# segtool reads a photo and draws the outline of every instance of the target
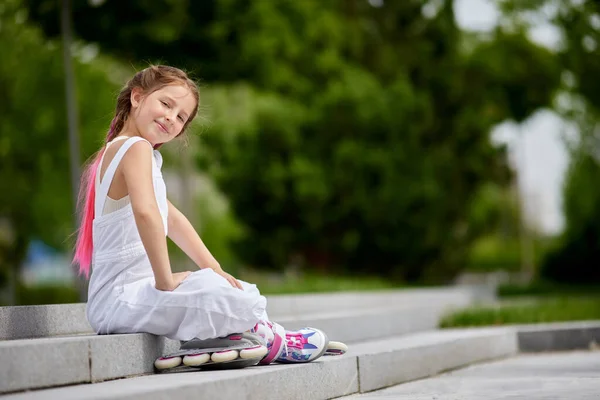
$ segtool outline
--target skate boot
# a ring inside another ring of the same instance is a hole
[[[263,340],[254,333],[245,332],[241,334],[232,334],[225,337],[204,340],[193,339],[182,344],[180,350],[174,353],[160,357],[154,362],[155,370],[160,372],[169,371],[173,372],[188,369],[227,369],[242,368],[258,364],[268,353],[267,347],[263,345]]]
[[[286,331],[286,343],[285,348],[281,355],[277,358],[277,362],[284,363],[301,363],[313,361],[324,355],[328,348],[328,339],[324,332],[318,329],[306,327],[296,331]],[[331,352],[335,352],[335,348],[332,348]]]
[[[268,352],[266,356],[261,360],[259,364],[264,365],[274,362],[283,352],[286,338],[286,332],[282,326],[273,322],[260,320],[249,332],[259,335],[263,339],[264,343],[263,343],[267,348]]]

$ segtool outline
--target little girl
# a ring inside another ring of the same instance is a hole
[[[186,217],[167,200],[165,184],[161,172],[162,158],[157,148],[183,134],[198,112],[199,90],[183,71],[169,66],[152,66],[137,73],[121,91],[118,97],[115,115],[106,138],[106,143],[84,175],[82,189],[84,203],[82,221],[77,240],[74,261],[80,265],[80,272],[88,276],[91,268],[87,309],[87,317],[92,328],[100,334],[145,332],[178,340],[209,339],[249,331],[262,337],[269,352],[260,363],[283,362],[305,362],[315,360],[325,352],[328,342],[324,333],[317,329],[307,328],[294,332],[287,332],[278,324],[269,322],[266,312],[266,300],[254,285],[238,280],[223,270],[208,250]],[[167,235],[201,268],[194,272],[172,273],[167,250]]]

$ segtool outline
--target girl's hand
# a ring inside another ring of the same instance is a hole
[[[173,273],[173,278],[174,286],[172,290],[173,290],[179,286],[192,272],[190,271],[185,271],[183,272]]]
[[[159,284],[158,281],[155,285],[156,290],[166,291],[172,291],[176,289],[191,273],[190,271],[185,271],[183,272],[173,273],[171,282],[167,284]]]
[[[216,269],[214,269],[215,272],[225,278],[234,288],[239,288],[237,289],[243,290],[243,288],[239,281],[229,274],[220,268]]]

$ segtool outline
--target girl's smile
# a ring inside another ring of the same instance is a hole
[[[167,134],[169,133],[166,127],[161,123],[157,121],[155,121],[161,131]]]

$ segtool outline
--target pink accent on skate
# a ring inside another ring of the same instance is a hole
[[[242,336],[229,336],[229,339],[232,340],[242,340]]]
[[[296,334],[287,334],[287,346],[290,347],[300,349],[304,349],[304,345],[309,343],[308,342],[308,338],[305,337],[300,333]]]
[[[275,333],[273,342],[269,351],[269,354],[262,360],[261,361],[262,364],[268,364],[274,361],[274,360],[277,356],[278,350],[281,346],[283,341],[283,338],[279,335]]]

